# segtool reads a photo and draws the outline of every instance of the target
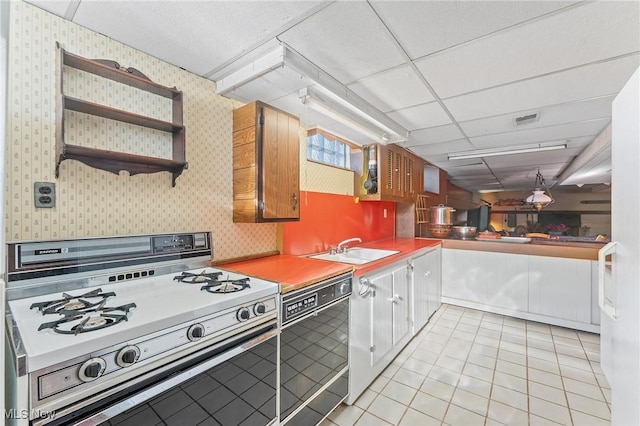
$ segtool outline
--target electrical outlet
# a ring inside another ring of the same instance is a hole
[[[55,207],[55,202],[56,198],[55,193],[55,183],[49,182],[34,182],[34,203],[36,208],[51,208]]]

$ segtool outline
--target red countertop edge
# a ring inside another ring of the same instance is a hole
[[[316,259],[311,259],[306,256],[277,255],[256,259],[219,265],[215,266],[221,269],[240,273],[253,277],[274,281],[280,283],[280,292],[284,294],[353,270],[355,278],[412,256],[418,251],[429,248],[434,248],[441,245],[441,241],[436,239],[391,238],[359,245],[356,247],[363,247],[399,251],[399,253],[362,265],[356,265]]]

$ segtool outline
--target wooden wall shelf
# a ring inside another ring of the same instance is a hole
[[[154,83],[139,71],[133,68],[123,68],[115,61],[96,59],[88,59],[69,53],[60,47],[59,98],[58,105],[60,110],[58,116],[56,146],[57,160],[55,174],[59,177],[60,163],[68,159],[76,160],[92,167],[118,174],[124,169],[132,175],[143,173],[170,172],[172,176],[172,186],[175,186],[177,177],[189,167],[185,157],[185,136],[186,130],[183,124],[183,96],[181,91]],[[73,111],[170,133],[172,137],[172,158],[168,159],[69,144],[65,140],[64,122],[66,111]],[[65,95],[62,76],[64,65],[127,85],[172,100],[172,121],[170,122],[126,111]]]

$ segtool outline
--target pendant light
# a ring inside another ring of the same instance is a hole
[[[551,192],[545,183],[545,181],[538,168],[534,185],[534,189],[532,195],[526,198],[526,203],[533,205],[539,213],[543,208],[544,208],[555,201],[551,196]],[[545,194],[545,190],[549,191],[549,195]]]

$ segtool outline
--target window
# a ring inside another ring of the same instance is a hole
[[[307,159],[311,161],[318,162],[329,165],[349,169],[350,167],[350,146],[348,142],[329,133],[318,129],[312,129],[307,134]]]

